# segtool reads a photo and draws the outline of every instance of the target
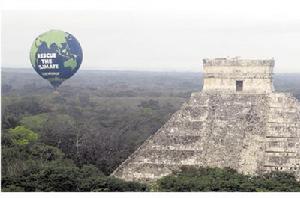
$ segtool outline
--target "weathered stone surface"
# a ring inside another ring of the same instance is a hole
[[[124,162],[114,171],[113,175],[127,180],[146,181],[154,180],[169,174],[183,165],[219,167],[230,167],[247,174],[254,174],[274,170],[293,171],[300,177],[300,105],[298,100],[286,93],[278,93],[268,89],[272,87],[272,74],[273,60],[238,60],[234,59],[210,61],[205,58],[204,63],[211,67],[215,66],[221,70],[230,75],[226,67],[238,68],[255,66],[270,67],[267,71],[269,78],[261,87],[255,83],[244,81],[246,90],[238,91],[234,88],[230,90],[225,86],[223,90],[219,86],[216,90],[211,87],[197,93],[193,93],[190,99],[171,118],[166,124],[147,140]],[[235,85],[236,80],[246,80],[242,78],[235,78],[236,71],[228,84]],[[268,91],[262,91],[265,87]],[[256,80],[255,76],[252,81]]]
[[[269,93],[273,91],[272,77],[273,69],[275,63],[273,59],[267,60],[254,60],[234,58],[228,59],[220,58],[215,59],[204,59],[203,62],[204,78],[204,82],[203,91],[229,91],[236,92],[236,81],[240,80],[244,82],[243,92],[256,93]]]

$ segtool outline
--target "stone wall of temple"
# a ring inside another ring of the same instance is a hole
[[[113,175],[120,178],[131,181],[140,181],[145,182],[155,180],[169,174],[184,165],[218,167],[230,167],[246,174],[257,174],[273,170],[294,172],[300,180],[300,104],[298,100],[288,93],[278,93],[271,90],[272,82],[270,77],[272,68],[272,60],[253,61],[243,60],[214,60],[211,62],[207,60],[203,62],[208,66],[205,70],[206,74],[213,73],[216,78],[214,83],[218,82],[222,76],[227,74],[235,80],[233,68],[239,68],[243,71],[238,74],[253,75],[255,71],[269,78],[263,78],[259,75],[251,79],[254,81],[267,80],[259,86],[253,82],[253,90],[237,92],[233,90],[220,89],[206,84],[208,79],[204,80],[204,88],[202,92],[193,93],[190,98],[171,118],[166,124],[147,140],[125,161],[114,171]],[[269,89],[266,91],[262,91],[264,87]],[[254,65],[260,65],[250,69]]]
[[[296,171],[299,175],[300,165],[300,105],[298,100],[289,94],[285,93],[274,93],[269,95],[269,109],[267,123],[266,122],[267,130],[265,144],[266,149],[265,154],[265,161],[264,168],[269,171],[271,170]]]
[[[204,78],[204,82],[203,91],[225,91],[236,92],[236,81],[243,81],[243,92],[252,93],[269,93],[273,91],[272,75],[273,73],[274,61],[273,59],[263,60],[251,60],[235,58],[226,58],[220,59],[204,59],[203,62]]]

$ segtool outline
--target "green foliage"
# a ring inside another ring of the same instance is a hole
[[[60,192],[81,191],[146,191],[147,189],[146,185],[133,182],[128,182],[115,178],[106,176],[96,167],[92,165],[83,165],[81,168],[75,165],[72,160],[66,159],[64,153],[58,148],[34,141],[28,141],[32,144],[14,144],[16,134],[20,133],[19,131],[24,132],[25,127],[19,127],[17,128],[4,131],[3,137],[5,137],[2,147],[2,191],[6,192],[41,191],[45,192],[52,191]]]
[[[81,166],[87,164],[92,164],[108,175],[154,132],[158,130],[180,106],[185,99],[180,92],[191,92],[191,88],[182,85],[182,81],[194,81],[187,83],[194,90],[200,82],[191,79],[198,79],[198,75],[192,74],[192,78],[187,78],[181,75],[173,76],[161,77],[155,73],[140,78],[141,73],[105,73],[101,74],[96,83],[90,80],[94,73],[84,74],[79,81],[72,81],[61,87],[59,95],[53,95],[49,85],[43,81],[39,81],[35,74],[28,73],[20,75],[20,73],[13,72],[4,75],[4,83],[13,87],[2,96],[3,105],[2,128],[9,129],[21,125],[39,134],[39,142],[58,148],[64,153],[66,158],[72,159],[76,165]]]
[[[120,179],[112,177],[91,177],[83,180],[81,188],[81,191],[85,191],[104,192],[108,192],[110,191],[115,192],[120,191],[118,192],[131,191],[138,191],[136,192],[144,191],[148,191],[147,185],[135,182],[126,182]]]
[[[23,192],[26,190],[23,188],[18,186],[11,184],[13,185],[8,185],[0,190],[3,192]]]
[[[158,110],[160,107],[159,102],[155,100],[151,99],[147,101],[141,101],[141,102],[138,106],[143,108],[147,108],[155,110]]]
[[[31,172],[18,177],[2,177],[2,185],[3,191],[37,191],[48,192],[52,191],[59,192],[78,192],[101,191],[146,191],[147,189],[146,185],[133,182],[126,182],[116,178],[104,176],[100,173],[96,167],[91,166],[87,166],[79,168],[74,165],[66,165],[62,166],[55,163],[48,163],[47,165],[41,168],[37,171]]]
[[[14,145],[13,140],[12,142],[11,136],[8,132],[8,129],[3,129],[1,133],[1,144],[2,146],[6,146],[10,147],[10,146]]]
[[[60,166],[56,163],[48,163],[42,167],[38,169],[32,169],[24,174],[20,176],[14,177],[2,177],[2,187],[5,189],[11,186],[17,186],[22,188],[26,191],[77,191],[78,185],[77,178],[78,180],[78,168],[74,166]]]
[[[46,122],[48,118],[48,115],[45,113],[41,114],[39,114],[31,116],[24,116],[20,121],[21,124],[26,127],[32,130],[37,131],[41,131],[41,130]]]
[[[143,115],[151,115],[153,112],[151,108],[143,108],[142,112],[143,110]]]
[[[18,126],[13,129],[9,129],[9,133],[11,136],[12,141],[14,144],[21,145],[26,145],[37,140],[38,138],[38,134],[31,130],[26,128],[27,127],[22,126]]]
[[[47,105],[41,104],[41,103],[37,98],[33,97],[25,97],[19,98],[21,97],[15,98],[13,97],[4,101],[2,104],[3,111],[2,112],[2,128],[5,129],[14,128],[19,122],[22,116],[27,115],[33,115],[46,112],[49,110]]]
[[[33,159],[45,161],[61,160],[64,158],[64,154],[61,150],[56,147],[51,146],[40,143],[32,145],[29,149],[28,147],[28,154],[29,152],[32,158]]]
[[[17,127],[15,126],[19,125],[19,118],[16,116],[12,114],[8,113],[5,114],[7,115],[2,115],[2,129],[7,129]]]
[[[239,191],[246,192],[250,192],[254,191],[258,192],[265,191],[300,191],[300,183],[296,181],[295,177],[292,174],[280,172],[274,172],[258,176],[253,177],[237,173],[238,172],[234,170],[229,168],[222,169],[218,168],[209,168],[201,167],[199,168],[186,166],[181,168],[180,172],[175,172],[171,175],[164,177],[157,181],[157,186],[158,191],[180,191],[178,192],[203,191],[207,192],[210,191],[217,191],[234,192]]]
[[[17,146],[10,147],[2,146],[2,152],[1,156],[2,158],[1,162],[2,162],[1,166],[2,176],[17,176],[23,174],[23,171],[27,169],[26,161],[27,157],[27,154],[20,146],[16,145]]]
[[[19,142],[15,138],[15,134],[11,135],[11,130],[4,130],[2,133],[2,176],[12,177],[16,176],[20,176],[24,174],[33,170],[37,170],[47,163],[51,161],[63,161],[64,155],[58,148],[43,144],[37,141],[33,141],[29,144],[23,144],[24,140],[21,141],[22,144],[17,144],[13,142]]]
[[[255,181],[256,191],[265,191],[284,192],[292,192],[290,191],[300,192],[300,182],[298,182],[293,174],[291,173],[275,171],[270,173],[269,173],[259,176],[253,177],[253,178],[254,183]]]
[[[191,92],[199,91],[201,87],[201,80],[198,73],[116,72],[105,71],[81,72],[79,76],[60,87],[60,95],[52,95],[53,91],[47,83],[35,74],[25,70],[16,72],[3,70],[2,98],[2,191],[143,191],[147,187],[143,184],[127,182],[107,176],[150,136],[160,128],[190,95]],[[180,189],[181,191],[200,190],[224,190],[233,191],[237,189],[243,191],[268,191],[272,188],[281,191],[297,188],[298,183],[289,175],[283,176],[246,177],[233,172],[228,174],[219,170],[208,170],[203,176],[195,176],[192,170],[189,175],[179,175],[167,177],[148,187],[153,191],[171,191]],[[299,96],[299,76],[275,76],[275,85],[278,90],[290,91]],[[38,140],[25,142],[18,144],[9,131],[21,125],[39,135]],[[50,183],[62,179],[62,186]],[[215,178],[221,178],[221,182],[217,182]],[[255,185],[251,181],[255,181]]]

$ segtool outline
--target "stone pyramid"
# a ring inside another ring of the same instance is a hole
[[[188,101],[182,105],[181,109],[177,111],[165,125],[143,143],[136,151],[113,172],[114,176],[130,181],[138,181],[145,182],[154,180],[170,174],[173,170],[177,170],[184,165],[218,167],[230,167],[246,174],[256,174],[273,170],[294,172],[299,179],[300,171],[300,102],[289,93],[276,93],[273,88],[272,79],[274,60],[248,60],[236,58],[219,58],[217,59],[204,59],[204,84],[202,92],[193,93]]]

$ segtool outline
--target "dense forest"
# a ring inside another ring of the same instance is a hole
[[[42,79],[30,69],[4,69],[2,71],[2,167],[2,191],[299,191],[300,185],[293,176],[286,173],[273,173],[255,177],[251,177],[239,174],[230,169],[199,168],[183,167],[181,171],[161,179],[154,184],[149,185],[133,182],[128,182],[109,176],[115,168],[152,134],[158,130],[193,92],[202,90],[202,75],[198,73],[111,71],[81,71],[61,86],[58,93],[54,93],[48,82]],[[300,74],[281,74],[275,76],[274,83],[277,90],[290,92],[300,99]]]

